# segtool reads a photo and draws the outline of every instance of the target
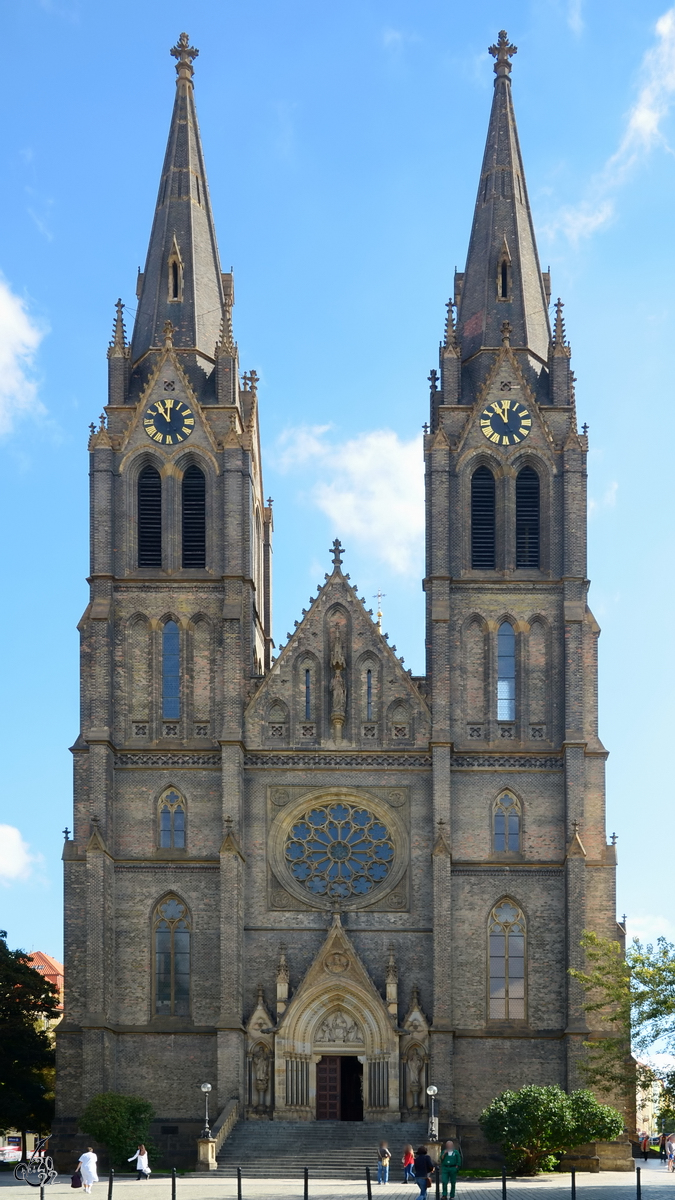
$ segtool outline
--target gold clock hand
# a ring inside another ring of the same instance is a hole
[[[156,402],[156,407],[159,414],[162,415],[163,419],[168,420],[168,417],[161,400]]]

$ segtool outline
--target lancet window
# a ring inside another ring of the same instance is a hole
[[[180,716],[180,638],[178,626],[175,621],[169,619],[164,626],[162,634],[162,711],[164,720],[178,720]]]
[[[182,482],[182,568],[204,568],[206,564],[206,481],[203,471],[197,466],[193,464],[186,469]]]
[[[490,915],[488,931],[489,939],[489,1015],[491,1019],[512,1020],[525,1019],[525,947],[526,927],[523,913],[511,900],[505,899],[495,906]]]
[[[186,812],[184,798],[173,788],[169,788],[163,793],[159,803],[159,844],[161,848],[172,849],[184,849],[186,845]]]
[[[495,569],[495,481],[492,473],[487,466],[480,466],[473,474],[471,481],[471,564],[473,569],[490,570]]]
[[[157,906],[154,916],[153,927],[155,962],[155,1011],[158,1016],[187,1016],[190,1009],[190,916],[186,905],[175,896],[167,896]]]
[[[521,850],[521,809],[519,801],[509,793],[503,793],[495,803],[493,811],[493,851],[498,852],[516,852]]]
[[[515,721],[516,717],[516,646],[514,629],[509,622],[503,622],[500,626],[498,632],[498,669],[497,692],[497,718],[501,721]]]
[[[138,479],[138,567],[162,567],[162,487],[160,473],[153,467],[148,465],[141,472]]]

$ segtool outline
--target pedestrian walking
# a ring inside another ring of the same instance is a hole
[[[640,1148],[645,1162],[648,1160],[650,1144],[649,1136],[647,1132],[643,1132],[640,1136]]]
[[[665,1163],[667,1158],[667,1141],[666,1137],[665,1132],[662,1132],[659,1138],[659,1155],[660,1161]]]
[[[456,1149],[452,1140],[447,1140],[440,1159],[441,1174],[442,1196],[447,1200],[448,1194],[448,1184],[450,1184],[450,1198],[455,1196],[457,1172],[462,1162],[460,1150]]]
[[[151,1172],[148,1160],[148,1153],[144,1144],[139,1144],[138,1148],[135,1154],[128,1159],[129,1162],[136,1160],[137,1164],[137,1180],[148,1180]]]
[[[98,1182],[97,1167],[97,1156],[94,1152],[92,1147],[87,1147],[86,1151],[80,1156],[79,1163],[79,1167],[82,1180],[83,1189],[85,1193],[90,1194],[93,1184]]]
[[[671,1134],[666,1138],[667,1152],[667,1168],[669,1172],[672,1172],[675,1167],[675,1134]]]
[[[378,1152],[378,1184],[387,1184],[389,1180],[389,1169],[391,1154],[385,1141],[379,1143]]]
[[[428,1153],[426,1144],[418,1147],[414,1160],[414,1170],[415,1182],[418,1184],[420,1200],[425,1200],[427,1193],[435,1167],[433,1161]]]
[[[402,1159],[404,1182],[406,1184],[414,1179],[414,1152],[411,1144],[406,1144]]]

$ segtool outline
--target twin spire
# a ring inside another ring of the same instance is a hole
[[[535,393],[541,393],[542,371],[547,363],[551,334],[548,315],[549,289],[548,275],[541,274],[511,93],[511,60],[518,48],[510,43],[506,31],[500,31],[497,42],[488,49],[494,60],[494,93],[465,270],[455,278],[455,299],[458,304],[457,331],[462,363],[461,400],[472,404],[494,361],[494,350],[501,346],[504,321],[510,323],[509,340]]]
[[[193,63],[199,52],[191,46],[188,35],[183,32],[170,52],[176,60],[176,93],[145,268],[140,274],[137,291],[139,300],[131,346],[130,399],[134,399],[155,365],[155,350],[163,346],[166,322],[172,322],[174,347],[198,397],[209,391],[221,329],[229,321],[194,98]]]

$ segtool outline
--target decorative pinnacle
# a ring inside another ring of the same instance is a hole
[[[611,843],[612,845],[616,845],[618,838],[618,836],[614,831],[611,835]]]
[[[428,381],[430,382],[430,391],[433,396],[438,390],[438,373],[435,369],[431,369],[430,374],[428,377]]]
[[[176,64],[176,70],[178,77],[178,82],[184,80],[190,82],[194,73],[192,61],[198,56],[199,52],[196,48],[189,46],[189,37],[187,33],[182,32],[179,37],[176,45],[170,49],[170,54],[178,60]]]
[[[493,68],[497,78],[509,78],[512,68],[510,58],[517,53],[517,47],[509,43],[508,36],[505,30],[499,31],[497,44],[493,45],[488,48],[489,52],[496,60]]]
[[[172,348],[173,344],[173,336],[174,328],[171,321],[167,320],[164,324],[163,331],[165,348]]]
[[[111,344],[113,346],[122,348],[126,347],[126,334],[123,316],[124,305],[120,298],[116,303],[116,315],[113,327],[113,334]]]
[[[564,305],[559,297],[555,305],[555,314],[553,345],[566,345],[566,336],[564,320],[562,312]]]
[[[71,830],[67,827],[62,831],[64,835],[64,841],[68,842]]]
[[[456,305],[451,297],[446,305],[447,313],[444,335],[444,344],[446,349],[457,349],[457,344],[456,331],[455,327],[453,310]]]
[[[342,546],[340,540],[336,538],[333,543],[331,549],[333,557],[332,558],[333,565],[336,567],[341,567],[342,563],[342,558],[344,551]]]
[[[510,346],[511,323],[505,320],[501,326],[501,330],[502,344],[505,346]]]

